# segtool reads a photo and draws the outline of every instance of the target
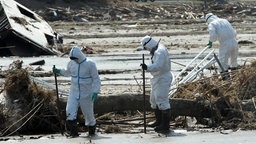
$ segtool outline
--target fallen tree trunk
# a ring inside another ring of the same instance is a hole
[[[101,96],[95,104],[94,109],[95,113],[100,114],[111,112],[120,111],[134,111],[138,110],[139,111],[143,111],[143,96],[141,95],[123,95],[119,96]],[[194,100],[182,99],[172,99],[170,100],[171,108],[172,106],[171,111],[172,115],[183,116],[204,117],[210,117],[211,115],[209,107],[207,107],[200,103]],[[146,111],[152,111],[152,110],[149,103],[149,96],[146,96],[146,103],[145,107]],[[67,98],[68,97],[62,97],[60,98],[61,102],[61,105],[62,109],[65,109]]]
[[[211,104],[206,101],[199,101],[192,99],[179,99],[173,98],[175,99],[170,99],[171,109],[171,114],[173,117],[180,116],[187,116],[196,117],[196,119],[202,123],[204,118],[208,118],[212,119],[218,123],[220,123],[223,117],[225,117],[224,113],[220,112],[220,110],[215,108],[221,105],[221,110],[225,110],[225,104],[221,103],[217,104]],[[143,111],[143,105],[144,103],[142,95],[121,95],[117,96],[101,96],[95,104],[95,114],[98,114],[99,117],[103,114],[114,112],[133,111]],[[254,99],[241,103],[240,109],[236,109],[232,112],[238,112],[238,114],[242,114],[247,111],[254,112],[256,108],[255,104]],[[7,128],[4,135],[10,135],[19,130],[17,127],[21,128],[23,123],[25,121],[20,121],[20,123],[13,122],[11,126],[4,126]],[[65,110],[67,99],[67,97],[60,97],[61,117],[61,122],[64,126],[66,117],[65,114]],[[43,122],[47,123],[50,119],[43,119],[48,116],[44,116],[40,115],[35,116],[33,112],[33,115],[36,120],[41,119],[39,120],[44,120]],[[149,97],[147,94],[146,99],[146,103],[145,107],[146,111],[152,111],[149,102]],[[77,119],[80,124],[84,123],[84,119],[80,110],[78,114],[78,119]],[[54,128],[54,131],[56,131],[56,120],[51,116],[53,122],[50,126]],[[14,118],[21,115],[16,115]],[[9,130],[9,127],[14,128]],[[25,128],[23,130],[30,130]],[[19,122],[19,116],[17,120]],[[220,101],[223,102],[225,101]],[[41,104],[43,103],[38,103]],[[36,108],[38,107],[33,107]],[[29,123],[32,124],[34,123]]]
[[[126,94],[128,95],[110,96],[100,96],[95,104],[94,108],[95,114],[99,114],[100,115],[106,113],[112,112],[131,111],[143,111],[143,104],[144,104],[142,95],[132,95]],[[200,102],[196,100],[190,99],[184,99],[172,98],[174,99],[170,99],[171,109],[171,114],[175,116],[188,116],[195,117],[210,118],[214,116],[214,110],[211,108],[211,104],[206,102]],[[256,107],[255,108],[255,103],[251,100],[246,100],[248,101],[242,103],[241,106],[241,111],[255,111]],[[61,97],[60,100],[61,105],[61,109],[65,110],[67,99],[67,97]],[[146,99],[145,111],[152,111],[152,109],[150,106],[149,101],[149,97],[147,94]],[[225,109],[225,107],[222,108]],[[65,114],[65,112],[62,113]]]

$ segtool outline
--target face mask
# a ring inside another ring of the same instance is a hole
[[[72,60],[76,62],[77,64],[78,62],[78,58],[74,57],[70,57],[70,60]]]
[[[79,59],[75,57],[70,57],[71,60]]]

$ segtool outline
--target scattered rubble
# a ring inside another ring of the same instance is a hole
[[[256,15],[255,3],[251,2],[245,2],[229,1],[225,3],[207,2],[208,3],[187,1],[181,2],[177,2],[175,1],[156,5],[155,3],[145,3],[123,2],[125,1],[118,2],[118,0],[112,1],[110,0],[106,2],[97,1],[94,3],[86,2],[82,3],[74,2],[72,6],[68,3],[64,4],[62,7],[46,4],[45,9],[35,9],[36,12],[48,21],[67,21],[84,22],[107,21],[120,21],[143,20],[147,20],[151,21],[159,19],[164,20],[189,20],[196,20],[201,19],[206,13],[211,12],[216,14],[221,17],[226,17],[230,16],[231,20],[232,19],[240,20],[241,17],[252,17]],[[94,10],[97,9],[97,11]]]
[[[2,122],[0,126],[1,130],[1,136],[5,136],[20,133],[42,133],[53,132],[57,130],[59,126],[58,124],[58,120],[56,117],[56,103],[54,95],[54,91],[50,89],[46,89],[38,85],[29,79],[29,74],[26,69],[22,69],[21,66],[23,62],[19,60],[13,62],[10,66],[8,72],[7,78],[5,80],[4,87],[4,91],[5,103],[0,106],[2,110],[0,116],[4,119],[1,119]]]
[[[193,100],[205,106],[211,108],[211,112],[212,117],[202,118],[197,117],[193,118],[186,116],[173,117],[171,125],[173,129],[181,127],[190,129],[200,127],[213,127],[229,129],[255,129],[255,90],[253,86],[255,86],[255,64],[253,61],[251,65],[245,66],[234,72],[230,72],[233,78],[233,82],[219,80],[217,75],[207,78],[203,78],[197,81],[189,83],[180,87],[174,95],[178,98]],[[244,19],[254,22],[255,18],[249,19],[255,15],[255,6],[248,3],[241,3],[241,2],[225,4],[219,4],[211,3],[207,5],[190,3],[177,3],[177,5],[173,5],[153,6],[148,3],[117,3],[112,7],[109,5],[96,5],[90,4],[74,8],[73,5],[68,4],[64,7],[60,7],[52,5],[46,4],[47,9],[35,9],[35,11],[44,17],[47,21],[55,22],[53,21],[71,21],[84,23],[102,21],[108,23],[112,21],[121,21],[140,20],[144,23],[152,18],[152,21],[160,19],[164,21],[167,20],[173,20],[173,24],[183,24],[200,23],[204,22],[201,18],[205,12],[210,11],[224,17],[229,16],[230,20],[239,21],[241,17],[245,17]],[[9,68],[10,74],[0,75],[7,79],[4,85],[5,97],[9,102],[5,105],[0,104],[0,120],[1,136],[28,133],[51,133],[59,131],[58,120],[56,116],[55,91],[39,86],[28,78],[32,74],[21,68],[22,62],[18,61]],[[101,115],[97,115],[97,120],[100,125],[100,131],[108,133],[115,132],[123,132],[132,133],[134,127],[142,125],[142,116],[140,111],[120,111],[118,112],[111,112]],[[93,48],[85,45],[84,52],[90,54],[95,52]],[[189,120],[193,120],[196,119],[197,124],[191,125],[187,125]],[[148,122],[152,120],[151,112],[148,112]],[[239,41],[243,44],[248,44],[252,41]],[[142,22],[128,26],[137,27]],[[25,22],[21,19],[15,19],[20,23]],[[52,73],[47,73],[47,76],[52,75]],[[81,121],[80,126],[84,127]]]
[[[52,3],[38,1],[32,2],[24,0],[20,0],[20,2],[26,4],[26,7],[12,0],[8,1],[3,1],[1,2],[19,6],[16,10],[14,5],[8,8],[3,5],[3,9],[8,12],[6,16],[10,18],[2,26],[1,40],[3,41],[0,45],[1,56],[6,56],[14,55],[23,56],[33,56],[55,54],[59,54],[58,51],[66,53],[66,50],[62,50],[63,36],[50,28],[50,27],[43,19],[49,22],[59,21],[68,22],[72,21],[75,22],[87,23],[92,22],[105,22],[107,23],[113,21],[142,21],[141,23],[152,21],[161,20],[163,22],[170,21],[167,23],[176,24],[183,24],[200,23],[204,22],[202,19],[205,13],[212,12],[221,17],[227,17],[231,21],[239,21],[243,16],[243,20],[255,22],[254,17],[256,13],[255,5],[248,2],[235,2],[221,3],[207,2],[207,6],[205,3],[191,2],[173,2],[166,4],[155,5],[154,3],[137,3],[131,2],[105,1],[101,3],[98,1],[94,3],[90,2],[75,2],[71,5],[67,2],[59,2],[62,0],[56,0]],[[40,8],[42,3],[45,3],[45,9]],[[27,8],[28,7],[33,8],[33,11]],[[6,32],[10,28],[14,30]],[[40,7],[34,8],[36,4]],[[9,39],[13,39],[15,41],[10,41]]]

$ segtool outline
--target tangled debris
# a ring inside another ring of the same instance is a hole
[[[197,81],[189,83],[179,87],[173,97],[187,99],[195,99],[199,102],[209,106],[212,112],[212,119],[207,121],[207,125],[212,126],[220,126],[224,128],[237,129],[235,128],[250,129],[256,129],[256,110],[255,99],[256,87],[255,89],[256,81],[256,62],[254,61],[251,65],[247,65],[242,68],[235,71],[230,72],[232,80],[230,81],[222,81],[219,77],[221,75],[215,75],[211,77],[201,79]],[[250,108],[242,107],[242,103],[249,102],[249,101],[253,103],[254,107]]]
[[[23,133],[32,134],[41,133],[54,132],[59,131],[59,123],[56,117],[56,111],[55,94],[53,90],[46,89],[37,85],[29,79],[29,74],[27,70],[21,68],[22,61],[18,60],[13,62],[10,66],[8,72],[7,79],[6,77],[4,86],[5,98],[5,104],[0,107],[2,110],[0,115],[1,119],[1,126],[0,124],[1,132],[1,136],[6,136],[19,133]]]

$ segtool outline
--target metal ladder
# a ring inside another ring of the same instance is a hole
[[[214,49],[209,49],[208,46],[207,46],[193,59],[175,76],[173,81],[171,85],[171,88],[169,93],[169,97],[172,97],[173,93],[174,94],[178,87],[188,82],[190,82],[194,80],[201,74],[202,74],[204,69],[217,62],[218,60],[214,52]],[[186,76],[183,77],[182,74],[183,76],[185,72],[188,72]],[[221,67],[220,63],[218,63],[220,66]],[[192,70],[190,70],[191,68],[192,66]]]

